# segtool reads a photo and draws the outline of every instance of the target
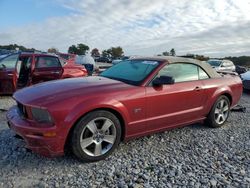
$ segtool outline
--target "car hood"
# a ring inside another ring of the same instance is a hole
[[[49,103],[54,103],[57,101],[69,100],[70,99],[79,97],[83,98],[84,97],[91,97],[103,94],[104,92],[108,92],[124,90],[135,87],[136,86],[129,85],[122,82],[107,78],[103,77],[95,76],[79,78],[71,78],[62,80],[52,81],[46,82],[29,87],[22,89],[18,91],[13,95],[14,99],[15,99],[23,104],[34,106],[45,106]]]
[[[246,72],[242,74],[241,73],[241,78],[244,80],[250,80],[250,71],[248,71]]]

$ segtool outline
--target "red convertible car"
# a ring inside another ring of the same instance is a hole
[[[87,76],[87,71],[84,66],[76,64],[71,61],[64,61],[58,58],[58,56],[53,55],[49,54],[37,53],[15,53],[17,54],[12,54],[0,60],[0,95],[7,94],[12,94],[15,90],[38,83],[51,80]]]
[[[191,59],[172,57],[154,57],[150,58],[140,58],[123,61],[105,71],[98,76],[60,80],[39,84],[17,91],[13,96],[18,104],[8,111],[7,116],[9,127],[26,141],[27,147],[37,153],[47,156],[56,156],[63,155],[66,149],[70,149],[80,159],[86,161],[97,161],[105,158],[116,148],[121,141],[153,133],[204,121],[211,127],[220,127],[226,122],[231,108],[237,104],[242,95],[242,82],[238,76],[222,76],[215,72],[210,65]]]

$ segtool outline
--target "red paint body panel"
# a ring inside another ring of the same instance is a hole
[[[13,83],[13,78],[15,73],[15,69],[13,68],[9,68],[5,69],[0,69],[0,95],[3,94],[12,94],[15,90],[15,86],[16,88],[14,81]]]
[[[82,77],[87,75],[87,71],[83,65],[75,64],[76,56],[75,54],[61,53],[56,54],[66,63],[63,67],[64,69],[63,73],[62,78],[67,78],[78,77]]]
[[[63,67],[63,73],[61,78],[68,78],[79,77],[83,77],[88,75],[86,68],[82,65],[76,64],[75,61],[68,61]]]
[[[216,99],[223,94],[227,94],[232,98],[232,107],[239,101],[242,91],[242,83],[239,77],[229,77],[213,78],[205,80],[177,83],[170,85],[166,85],[159,87],[155,87],[145,84],[151,80],[153,76],[159,69],[156,69],[141,86],[135,86],[126,84],[122,82],[102,77],[96,77],[74,78],[56,81],[52,81],[36,85],[20,90],[14,94],[14,98],[28,108],[33,107],[40,107],[48,110],[54,121],[54,126],[26,123],[30,120],[19,120],[18,116],[13,109],[8,112],[7,117],[12,129],[26,139],[28,147],[41,154],[48,156],[54,156],[63,154],[65,144],[70,130],[82,116],[91,111],[98,109],[106,109],[114,111],[120,114],[124,123],[124,136],[125,140],[148,134],[197,122],[201,122],[205,119]],[[28,135],[37,131],[38,133],[42,132],[51,131],[52,128],[56,132],[56,136],[48,141],[46,137],[34,137],[31,139]],[[33,144],[38,142],[37,149],[32,149],[37,145]]]

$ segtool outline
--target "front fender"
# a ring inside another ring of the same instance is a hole
[[[93,99],[83,101],[75,106],[73,108],[70,112],[66,117],[64,121],[66,125],[70,125],[70,129],[81,117],[89,112],[94,110],[97,109],[102,109],[104,108],[113,110],[119,113],[122,117],[124,121],[125,125],[126,125],[130,120],[129,114],[127,109],[122,103],[118,101],[113,99],[109,100],[108,99],[104,100],[99,98],[91,98]]]

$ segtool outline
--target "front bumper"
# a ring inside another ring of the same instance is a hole
[[[27,148],[32,150],[34,152],[47,157],[53,157],[60,156],[64,154],[64,139],[57,135],[58,131],[56,127],[57,126],[49,127],[38,127],[36,123],[32,121],[24,119],[19,115],[18,108],[15,106],[8,111],[6,115],[9,127],[18,135],[22,137],[25,141],[26,145]],[[47,137],[45,135],[48,133],[56,133],[54,134],[56,135]]]

